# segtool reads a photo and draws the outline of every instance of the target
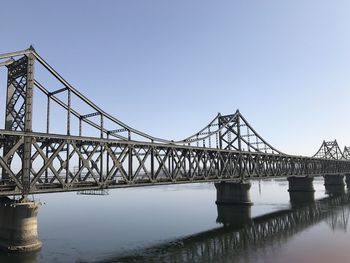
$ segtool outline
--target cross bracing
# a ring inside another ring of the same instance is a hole
[[[330,159],[349,159],[349,151],[348,153],[349,148],[347,147],[345,147],[343,153],[341,150],[336,140],[332,141],[323,141],[323,142],[320,148],[316,154],[314,156],[319,158]]]
[[[160,184],[231,180],[241,180],[259,177],[273,177],[293,175],[304,175],[313,176],[327,174],[350,173],[350,165],[347,148],[342,152],[336,142],[324,142],[315,156],[307,157],[288,155],[278,150],[261,137],[238,110],[233,114],[227,115],[218,114],[210,123],[196,133],[181,140],[171,140],[155,137],[133,128],[104,111],[81,93],[68,82],[31,47],[27,50],[0,55],[0,65],[7,67],[8,75],[5,111],[5,128],[0,130],[0,164],[1,170],[0,195],[37,193],[59,191],[78,191],[133,186]],[[38,131],[33,123],[33,108],[36,104],[33,91],[41,93],[46,99],[45,131]],[[34,65],[42,67],[46,73],[61,84],[54,90],[49,89],[40,78],[35,75]],[[53,106],[60,107],[65,118],[65,131],[57,133],[52,131],[52,124],[57,116],[52,114]],[[78,121],[78,134],[73,134],[73,119]],[[93,135],[87,134],[86,129],[98,131]],[[80,109],[88,109],[87,113]]]

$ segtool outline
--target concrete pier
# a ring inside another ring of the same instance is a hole
[[[344,175],[339,174],[337,175],[325,175],[324,178],[324,185],[331,185],[344,186]]]
[[[325,175],[324,178],[324,183],[326,191],[327,194],[331,196],[336,196],[344,194],[345,192],[344,185],[345,187],[344,179],[344,175],[338,174],[340,175]]]
[[[313,177],[303,177],[291,176],[293,177],[288,177],[287,179],[289,183],[289,187],[288,191],[290,196],[290,202],[293,203],[304,203],[313,202],[314,200],[314,195],[315,191],[313,185]]]
[[[218,183],[214,183],[217,190],[217,197],[216,204],[220,204],[241,205],[252,205],[250,198],[249,190],[251,186],[252,185],[248,182],[222,182]]]
[[[38,210],[41,204],[33,201],[25,200],[20,201],[16,200],[12,200],[6,197],[0,198],[0,248],[1,250],[17,252],[29,252],[38,250],[42,247],[42,242],[38,240],[37,221],[37,216]]]

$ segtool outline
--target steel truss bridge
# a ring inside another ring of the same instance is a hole
[[[295,156],[283,153],[272,146],[261,137],[246,120],[239,111],[229,115],[218,114],[209,124],[194,134],[184,139],[175,141],[154,137],[131,127],[104,111],[81,93],[68,82],[31,47],[29,49],[0,55],[0,65],[7,68],[6,102],[5,109],[5,126],[0,131],[0,166],[1,170],[0,195],[23,195],[39,193],[89,190],[148,185],[235,180],[242,180],[251,178],[278,177],[293,175],[317,176],[327,174],[341,174],[350,173],[350,148],[345,147],[342,152],[336,141],[324,142],[318,152],[312,157]],[[42,131],[36,127],[37,123],[45,123],[45,127]],[[57,132],[53,129],[58,123],[64,131]],[[35,101],[34,94],[44,99]],[[35,108],[39,109],[38,115],[34,114]],[[61,113],[56,115],[57,107]]]
[[[346,232],[349,219],[350,199],[349,194],[345,194],[334,197],[328,197],[320,200],[314,203],[309,203],[302,205],[256,217],[252,219],[247,218],[243,215],[245,222],[238,226],[239,217],[235,213],[229,222],[220,220],[221,213],[229,213],[233,211],[231,206],[218,207],[218,222],[223,223],[226,227],[221,227],[176,240],[151,247],[135,251],[131,251],[130,255],[118,256],[99,261],[102,262],[177,262],[215,262],[219,261],[228,262],[241,257],[246,258],[247,254],[258,262],[262,254],[273,256],[280,247],[292,237],[296,234],[312,226],[324,221],[330,226],[332,230],[338,229]]]

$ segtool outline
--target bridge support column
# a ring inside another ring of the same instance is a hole
[[[326,193],[330,195],[330,196],[334,196],[341,195],[345,193],[344,184],[345,186],[344,179],[344,175],[338,174],[332,175],[325,175],[324,178],[324,183],[326,191]]]
[[[37,221],[37,216],[38,210],[41,204],[36,202],[28,201],[18,201],[12,200],[6,197],[0,198],[0,248],[1,250],[17,252],[29,252],[38,250],[42,247],[42,242],[38,240]]]
[[[287,179],[289,183],[289,187],[288,191],[290,196],[290,202],[293,203],[302,203],[313,202],[314,200],[314,195],[315,191],[313,185],[313,177],[303,177],[291,176],[293,177],[288,177]]]
[[[217,190],[217,197],[216,204],[221,204],[242,205],[252,205],[250,198],[249,190],[251,186],[252,185],[248,182],[222,182],[218,183],[214,183]]]

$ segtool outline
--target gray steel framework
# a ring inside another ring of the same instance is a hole
[[[316,154],[313,156],[318,158],[337,159],[349,159],[349,147],[344,147],[344,151],[342,152],[336,140],[332,141],[323,141],[323,142],[320,148]]]
[[[218,114],[211,122],[198,132],[182,140],[175,141],[154,137],[132,128],[104,111],[80,93],[60,75],[31,47],[27,50],[0,55],[0,59],[10,59],[0,63],[8,68],[8,73],[5,129],[0,129],[0,167],[2,171],[0,182],[0,195],[23,194],[62,191],[76,191],[147,185],[247,179],[251,178],[274,177],[293,175],[301,175],[314,176],[326,174],[350,173],[350,164],[347,147],[342,154],[335,140],[335,146],[325,142],[314,157],[306,157],[289,155],[277,150],[268,143],[256,132],[239,111],[229,115]],[[39,132],[32,126],[33,112],[33,89],[46,97],[46,132]],[[34,64],[35,60],[62,86],[50,92],[34,75]],[[51,112],[53,105],[65,110],[65,134],[54,134],[51,130],[53,116]],[[72,119],[78,120],[79,125],[78,134],[72,135]],[[98,136],[89,136],[85,134],[86,130],[98,132]],[[82,106],[91,110],[87,113],[79,111]]]

